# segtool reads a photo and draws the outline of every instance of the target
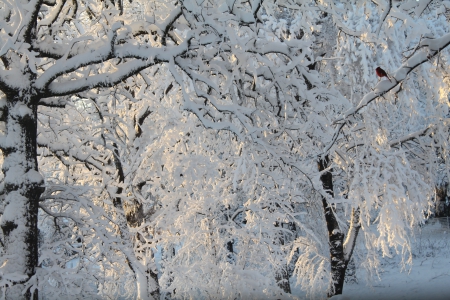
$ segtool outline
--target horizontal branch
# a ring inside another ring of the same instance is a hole
[[[141,60],[135,60],[124,64],[115,72],[96,75],[86,78],[61,82],[51,83],[45,91],[42,91],[42,96],[46,98],[51,97],[71,95],[77,93],[85,91],[90,89],[102,87],[102,88],[111,87],[119,83],[123,80],[138,73],[144,69],[154,65],[160,62],[144,62]]]
[[[77,152],[70,151],[69,145],[67,144],[61,144],[57,145],[53,143],[51,144],[47,144],[39,140],[39,137],[37,142],[38,146],[38,147],[47,148],[48,148],[52,153],[61,152],[68,157],[74,158],[74,159],[83,163],[86,163],[92,166],[98,170],[101,171],[104,169],[103,165],[99,162],[97,162],[94,158],[93,159],[91,154],[83,155],[86,157],[79,156]]]
[[[39,106],[53,107],[60,108],[65,108],[67,102],[66,100],[61,98],[62,97],[54,97],[56,98],[51,98],[41,99],[38,103]]]
[[[407,135],[400,138],[398,138],[390,142],[390,146],[393,147],[397,145],[417,138],[421,136],[424,136],[431,133],[433,131],[434,131],[437,126],[436,124],[431,124],[425,128]],[[445,119],[442,124],[444,126],[449,126],[450,124],[450,119]]]
[[[149,67],[163,62],[167,62],[174,57],[184,54],[188,50],[190,36],[184,42],[179,45],[169,48],[140,47],[132,45],[116,46],[113,53],[107,58],[136,58],[133,60],[117,66],[117,71],[112,73],[99,74],[80,79],[57,82],[52,82],[45,88],[46,80],[38,81],[37,87],[43,98],[70,95],[95,88],[104,87],[111,87]],[[86,66],[100,61],[91,61],[88,63],[82,63],[78,66]],[[74,56],[71,60],[76,63],[78,56]],[[76,65],[72,65],[69,71],[74,71]],[[62,75],[61,70],[58,70],[55,74]]]
[[[55,62],[55,64],[48,69],[36,80],[35,84],[35,88],[40,91],[45,90],[48,85],[60,75],[69,73],[74,71],[82,67],[86,66],[100,63],[106,61],[112,57],[114,49],[114,43],[116,36],[116,32],[118,28],[118,24],[116,23],[109,35],[109,37],[102,47],[94,51],[77,55],[67,59],[64,56]]]

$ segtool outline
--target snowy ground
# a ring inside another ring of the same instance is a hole
[[[345,283],[343,295],[333,297],[332,300],[357,300],[361,299],[368,300],[407,300],[420,300],[424,299],[429,300],[450,300],[450,227],[446,219],[434,219],[424,226],[422,230],[417,233],[413,248],[414,255],[412,269],[401,272],[398,258],[388,259],[384,260],[383,271],[380,275],[380,280],[373,279],[368,286],[365,278],[358,278],[359,283]]]
[[[367,286],[365,283],[353,284],[346,284],[342,297],[334,297],[333,300],[351,300],[362,299],[369,300],[382,299],[415,300],[428,299],[439,300],[450,299],[450,257],[447,255],[425,258],[415,259],[413,267],[409,273],[399,273],[398,267],[386,268],[382,276],[380,281],[372,282],[372,287]]]

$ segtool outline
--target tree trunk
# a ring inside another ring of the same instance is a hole
[[[290,278],[288,270],[288,266],[283,266],[279,272],[280,273],[277,273],[275,277],[277,282],[277,284],[285,293],[290,294],[291,292],[291,290],[289,278]]]
[[[291,293],[290,280],[289,282],[290,277],[288,265],[287,264],[283,264],[283,266],[281,266],[280,270],[277,271],[275,278],[278,286],[286,293],[290,294]],[[274,227],[279,227],[283,228],[285,223],[276,222]],[[279,239],[279,243],[283,246],[285,245],[285,241],[284,237],[280,237]],[[289,226],[289,222],[287,225]]]
[[[9,281],[6,291],[6,299],[38,299],[37,289],[32,289],[27,282],[35,274],[38,261],[38,202],[41,194],[44,190],[43,179],[38,170],[36,146],[37,124],[37,102],[28,91],[21,91],[14,94],[8,94],[1,119],[6,125],[4,134],[0,139],[0,147],[4,156],[2,168],[4,176],[4,188],[5,198],[2,202],[3,213],[0,220],[0,225],[4,239],[3,244],[2,265],[0,269],[3,279]]]
[[[129,267],[134,272],[136,279],[137,299],[142,300],[160,299],[160,295],[158,279],[157,275],[151,269],[150,265],[154,263],[152,257],[149,258],[145,256],[145,253],[139,254],[136,248],[136,243],[140,243],[137,234],[131,234],[129,229],[138,227],[144,220],[143,208],[141,204],[136,201],[132,201],[133,205],[123,203],[121,198],[118,197],[114,198],[117,216],[117,224],[119,224],[121,238],[127,245],[128,249],[124,249],[123,252],[126,256]]]
[[[342,294],[345,276],[345,272],[347,265],[344,255],[344,235],[341,231],[332,207],[329,204],[325,197],[322,197],[323,208],[328,232],[329,241],[331,272],[331,280],[328,292],[328,297],[332,297],[334,295]],[[332,169],[323,173],[320,178],[324,189],[331,197],[334,197],[332,177]],[[328,167],[329,161],[328,155],[324,159],[320,159],[318,163],[319,171],[323,171]]]
[[[134,261],[133,265],[133,269],[135,273],[137,284],[137,299],[141,300],[154,299],[160,299],[160,292],[158,278],[158,274],[154,272],[152,267],[155,263],[153,256],[149,257],[144,253],[140,253],[137,249],[136,245],[140,243],[146,243],[141,241],[140,241],[138,237],[139,233],[137,233],[131,240],[134,245],[133,259]],[[130,222],[135,216],[131,217],[129,213],[126,212],[126,216],[129,228],[134,228],[139,226],[131,226]],[[137,208],[142,208],[142,204],[135,202]],[[140,223],[137,225],[141,225],[143,221],[143,217]],[[137,214],[139,212],[134,212]]]
[[[160,299],[158,280],[156,274],[149,270],[143,271],[144,268],[140,262],[135,260],[133,265],[133,270],[135,274],[136,278],[137,298],[139,300],[147,300]]]
[[[160,292],[157,274],[147,265],[154,263],[153,258],[150,258],[151,262],[150,264],[147,263],[147,257],[141,255],[131,250],[132,253],[126,253],[129,265],[135,274],[136,278],[137,299],[142,300],[160,299]],[[116,209],[118,215],[121,238],[125,241],[129,241],[132,245],[140,242],[137,235],[140,233],[131,236],[129,229],[139,227],[144,221],[145,217],[143,204],[136,200],[122,201],[121,195],[123,192],[123,188],[119,187],[116,192],[118,196],[113,199],[113,203]],[[122,164],[120,160],[119,152],[115,143],[113,143],[114,150],[113,154],[115,167],[118,172],[118,180],[121,185],[125,181],[125,177]],[[136,250],[135,244],[133,249]]]

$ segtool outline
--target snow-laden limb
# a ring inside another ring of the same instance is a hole
[[[53,0],[53,3],[49,3],[50,1],[43,3],[49,6],[53,6],[54,7],[49,10],[49,12],[45,18],[40,22],[39,26],[51,26],[57,19],[62,11],[62,9],[65,3],[65,1],[59,1]]]
[[[30,84],[30,79],[28,76],[24,76],[20,73],[2,69],[0,69],[0,86],[1,90],[7,92],[7,93],[16,91]]]
[[[103,170],[103,162],[98,159],[93,158],[92,152],[87,154],[82,151],[78,148],[70,148],[70,144],[61,144],[49,143],[46,141],[38,140],[38,146],[45,148],[49,151],[53,153],[58,157],[60,157],[64,161],[63,156],[69,156],[73,158],[82,163],[87,163],[92,166],[99,170]],[[78,146],[82,146],[78,143],[74,143]]]
[[[357,238],[360,228],[361,228],[360,219],[359,214],[360,216],[360,208],[352,208],[350,222],[350,226],[346,235],[345,240],[343,245],[344,251],[344,259],[346,264],[348,264],[355,248]]]
[[[17,42],[30,43],[31,36],[30,36],[34,26],[34,22],[41,8],[42,3],[38,0],[33,0],[26,4],[19,3],[13,2],[13,6],[12,9],[14,13],[11,12],[17,19],[13,27],[11,28],[6,27],[11,35],[7,40],[0,50],[0,57],[6,54],[6,52],[17,45]]]
[[[395,144],[412,148],[391,149],[389,142],[403,139],[441,117],[444,104],[427,103],[427,109],[413,101],[394,107],[389,100],[370,111],[355,110],[352,115],[332,125],[332,116],[347,111],[373,81],[373,64],[400,65],[401,44],[417,35],[417,26],[408,23],[382,27],[380,21],[391,24],[391,15],[406,14],[396,5],[385,19],[380,8],[368,0],[359,5],[341,1],[278,1],[153,1],[136,16],[130,8],[137,1],[55,1],[53,8],[42,7],[33,30],[33,42],[19,44],[9,39],[21,19],[18,9],[9,20],[1,16],[0,41],[9,41],[1,61],[0,88],[6,93],[4,115],[5,138],[1,140],[6,157],[4,166],[6,199],[10,202],[12,183],[29,188],[27,184],[40,182],[36,160],[47,179],[81,190],[84,184],[89,190],[81,207],[61,190],[46,196],[47,219],[58,223],[49,225],[48,231],[58,228],[68,234],[72,229],[83,239],[85,263],[59,281],[73,295],[78,290],[75,285],[83,274],[94,274],[87,261],[105,268],[107,274],[96,278],[100,293],[105,296],[118,295],[114,287],[125,286],[142,297],[240,298],[250,285],[249,297],[278,299],[289,292],[289,276],[286,257],[291,247],[297,247],[302,253],[292,253],[292,262],[303,277],[300,281],[311,288],[329,286],[329,293],[342,290],[345,262],[351,255],[357,224],[348,232],[349,242],[343,243],[351,208],[361,212],[361,236],[369,247],[379,246],[387,256],[392,248],[407,247],[407,228],[416,223],[427,200],[436,153],[407,143]],[[80,253],[75,234],[46,240],[44,256],[49,259],[57,252],[61,268],[73,252]],[[39,103],[38,130],[27,131],[29,148],[40,146],[18,168],[12,162],[25,160],[17,155],[24,142],[16,133],[22,129],[11,118],[23,121],[37,114]],[[411,94],[410,99],[437,99],[429,90],[410,86],[403,80],[404,91]],[[427,131],[413,135],[419,142],[436,148]],[[63,228],[71,212],[86,226]],[[30,293],[38,276],[47,283],[52,269],[30,278]],[[373,94],[385,93],[394,83],[382,81]],[[368,225],[379,221],[378,236],[368,234]],[[163,268],[155,268],[155,254],[162,256]],[[382,28],[379,39],[374,39],[373,28]],[[418,81],[432,82],[428,71]],[[430,158],[424,163],[417,163],[418,155]],[[17,206],[1,201],[10,212]],[[101,261],[101,252],[107,253],[107,261]],[[178,110],[192,111],[197,118]],[[433,48],[431,44],[413,53]],[[57,249],[68,249],[66,257]],[[343,56],[345,61],[328,59]],[[324,213],[328,227],[324,232]],[[368,38],[377,43],[368,46]],[[2,226],[2,233],[12,227]],[[396,74],[397,81],[405,74]]]
[[[394,147],[399,145],[400,144],[425,136],[429,135],[439,126],[441,126],[445,127],[450,125],[450,123],[449,119],[444,119],[443,118],[442,123],[436,124],[431,124],[422,129],[408,134],[399,138],[394,139],[390,141],[389,142],[390,147]],[[365,145],[363,143],[357,144],[359,143],[354,143],[348,146],[347,145],[346,152],[347,152],[356,147]],[[339,152],[338,155],[340,155]]]
[[[363,97],[357,106],[347,111],[340,117],[334,120],[333,124],[341,123],[351,115],[355,114],[374,100],[388,92],[403,82],[412,71],[419,66],[437,55],[450,44],[450,34],[447,34],[442,37],[434,39],[432,38],[425,38],[420,41],[416,52],[401,65],[396,71],[392,73],[394,82],[389,82],[386,80],[381,81],[374,87],[372,92],[370,92]]]
[[[134,74],[138,73],[138,72],[155,64],[155,62],[150,62],[144,63],[138,60],[125,63],[116,72],[103,74],[94,75],[89,78],[85,78],[81,79],[64,81],[60,83],[51,83],[46,90],[42,91],[44,95],[51,97],[70,95],[88,90],[92,88],[107,87],[111,87]]]
[[[36,79],[35,84],[36,89],[41,90],[46,90],[49,84],[58,77],[63,74],[69,73],[85,66],[96,64],[109,60],[113,57],[115,43],[117,36],[117,31],[123,24],[119,23],[115,23],[107,34],[108,38],[103,43],[103,45],[92,51],[82,54],[80,54],[67,58],[68,52],[58,60],[49,68],[45,70],[43,74]]]
[[[408,141],[416,139],[422,136],[428,135],[436,129],[437,125],[438,124],[431,124],[425,128],[402,137],[391,141],[389,143],[391,147],[397,146],[399,144],[404,143]],[[450,125],[450,119],[444,119],[441,124],[438,125],[446,127]]]
[[[55,98],[51,98],[41,99],[38,103],[39,106],[54,107],[64,108],[67,102],[61,97],[53,97]]]
[[[180,55],[188,51],[189,36],[180,44],[169,50],[167,49],[148,47],[138,47],[130,45],[126,46],[117,46],[112,49],[110,48],[114,41],[114,37],[109,41],[105,42],[105,46],[92,53],[76,55],[66,60],[62,58],[55,63],[52,67],[45,71],[36,81],[35,86],[46,97],[51,97],[68,95],[100,87],[110,87],[139,72],[156,64],[167,62],[172,58]],[[51,83],[60,76],[76,70],[85,66],[107,61],[113,58],[134,58],[136,59],[122,64],[118,71],[105,74],[99,74],[76,80],[60,80],[56,83]]]

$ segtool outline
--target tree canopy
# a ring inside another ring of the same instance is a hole
[[[126,297],[144,299],[199,298],[293,298],[290,285],[293,279],[313,298],[342,294],[346,270],[355,250],[365,249],[354,264],[376,271],[379,257],[399,254],[409,263],[411,229],[422,223],[431,210],[436,182],[448,181],[449,103],[448,57],[450,1],[374,1],[154,0],[150,1],[94,0],[6,0],[0,4],[0,147],[3,155],[0,214],[0,287],[6,299],[38,299],[38,292],[47,297]],[[377,82],[376,67],[382,67],[388,75]]]

